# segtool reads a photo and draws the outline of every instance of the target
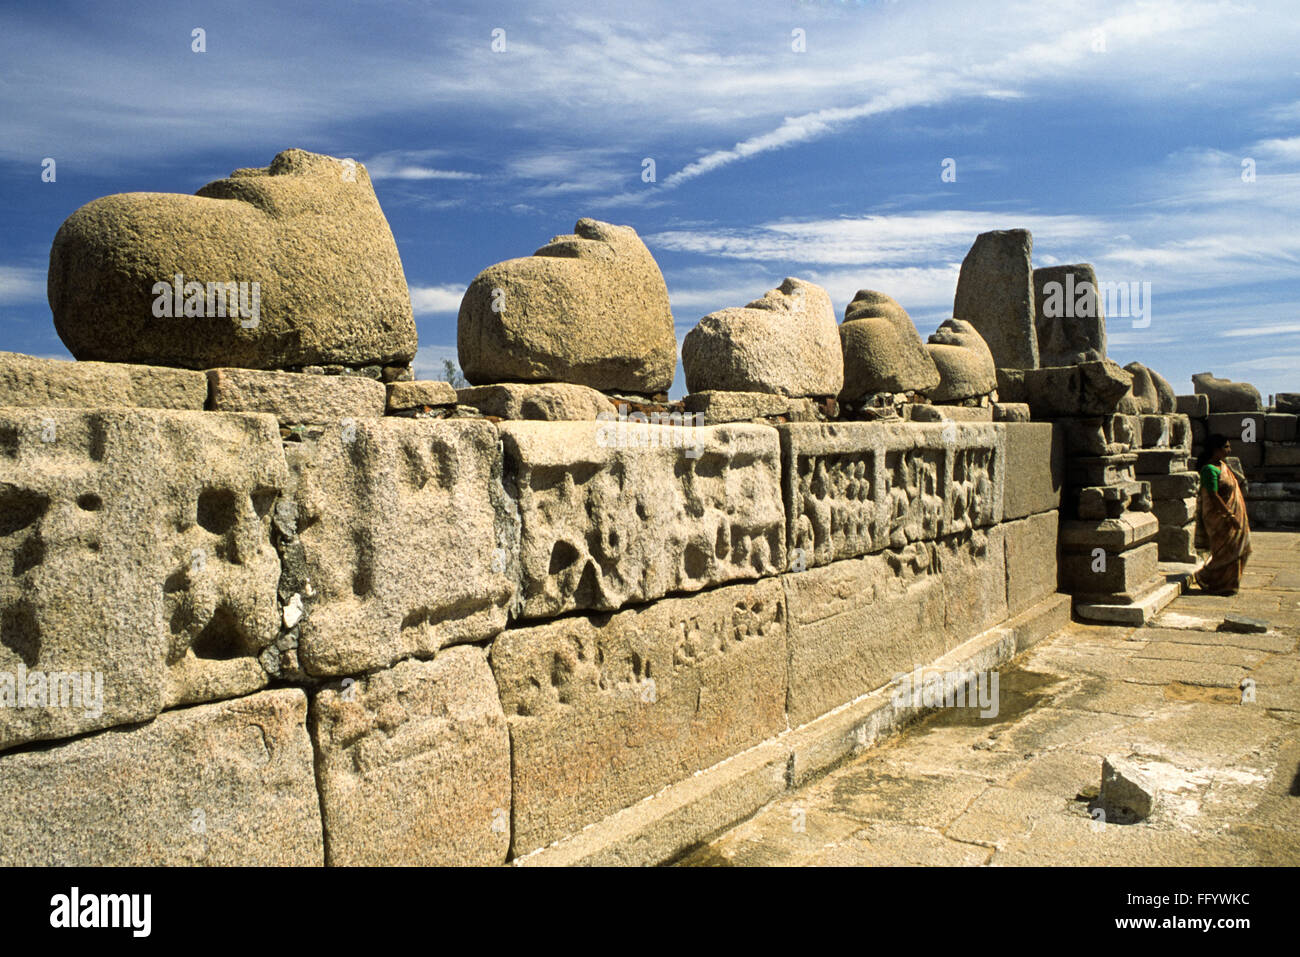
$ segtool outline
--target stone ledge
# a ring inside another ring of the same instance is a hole
[[[40,358],[9,352],[0,352],[0,406],[75,408],[132,407],[188,410],[203,410],[208,392],[208,383],[202,372],[147,365],[91,361],[83,362]]]
[[[348,418],[370,418],[382,416],[384,412],[385,388],[382,383],[359,376],[330,376],[233,368],[216,368],[207,371],[209,394],[207,406],[211,411],[271,413],[284,425],[318,424]]]

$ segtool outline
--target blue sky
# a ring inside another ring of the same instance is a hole
[[[455,351],[455,319],[461,292],[477,272],[496,261],[529,253],[584,215],[635,226],[665,271],[679,339],[708,311],[749,302],[790,274],[825,285],[840,315],[857,288],[875,288],[899,298],[925,337],[950,314],[959,263],[977,233],[995,228],[1031,228],[1036,265],[1091,261],[1102,281],[1151,283],[1150,325],[1111,317],[1110,357],[1152,365],[1184,393],[1199,370],[1253,382],[1265,393],[1300,390],[1300,22],[1294,3],[1146,2],[927,3],[904,0],[466,4],[314,1],[309,3],[7,4],[0,16],[0,211],[0,349],[67,358],[44,298],[49,245],[64,218],[96,196],[132,190],[191,192],[238,167],[266,165],[281,148],[297,147],[366,162],[398,243],[420,329],[419,371],[430,375]],[[206,30],[207,53],[191,52],[192,29]],[[46,156],[58,163],[55,183],[40,179]],[[644,159],[655,160],[656,182],[642,182]],[[955,160],[956,182],[940,180],[946,158]],[[505,31],[505,52],[491,50],[497,29]],[[680,366],[672,394],[685,391]]]

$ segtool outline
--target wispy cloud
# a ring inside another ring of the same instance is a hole
[[[47,284],[46,270],[33,267],[0,265],[0,305],[13,305],[39,302],[46,300]]]
[[[376,155],[362,162],[373,180],[393,179],[408,180],[478,180],[482,178],[481,174],[458,170],[444,169],[426,165],[429,160],[440,155],[442,151],[393,151]]]

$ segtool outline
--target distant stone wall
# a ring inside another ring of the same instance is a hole
[[[0,370],[0,864],[500,864],[567,841],[713,769],[727,818],[678,822],[627,860],[663,860],[708,829],[745,815],[851,745],[810,748],[807,727],[833,727],[842,708],[999,627],[988,647],[1010,654],[1064,623],[1057,588],[1057,536],[1063,481],[1059,428],[1047,423],[974,421],[745,423],[686,427],[598,421],[511,421],[481,414],[428,384],[287,373],[201,373],[114,364],[109,381],[94,365],[1,357]]]
[[[1257,400],[1244,403],[1259,406],[1251,410],[1214,412],[1212,404],[1218,395],[1198,394],[1178,397],[1180,409],[1189,413],[1193,437],[1192,453],[1199,457],[1210,434],[1222,434],[1231,441],[1231,452],[1248,482],[1246,496],[1248,516],[1254,526],[1290,528],[1300,527],[1300,394],[1284,393],[1276,396],[1273,405],[1265,407]]]

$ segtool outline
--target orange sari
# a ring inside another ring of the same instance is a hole
[[[1222,594],[1233,593],[1238,589],[1251,549],[1250,531],[1244,495],[1238,480],[1230,467],[1224,462],[1220,466],[1219,489],[1217,493],[1208,488],[1203,480],[1198,492],[1196,518],[1200,533],[1197,538],[1203,538],[1211,553],[1205,565],[1195,576],[1196,584],[1208,592]],[[1237,520],[1235,528],[1229,516]]]

